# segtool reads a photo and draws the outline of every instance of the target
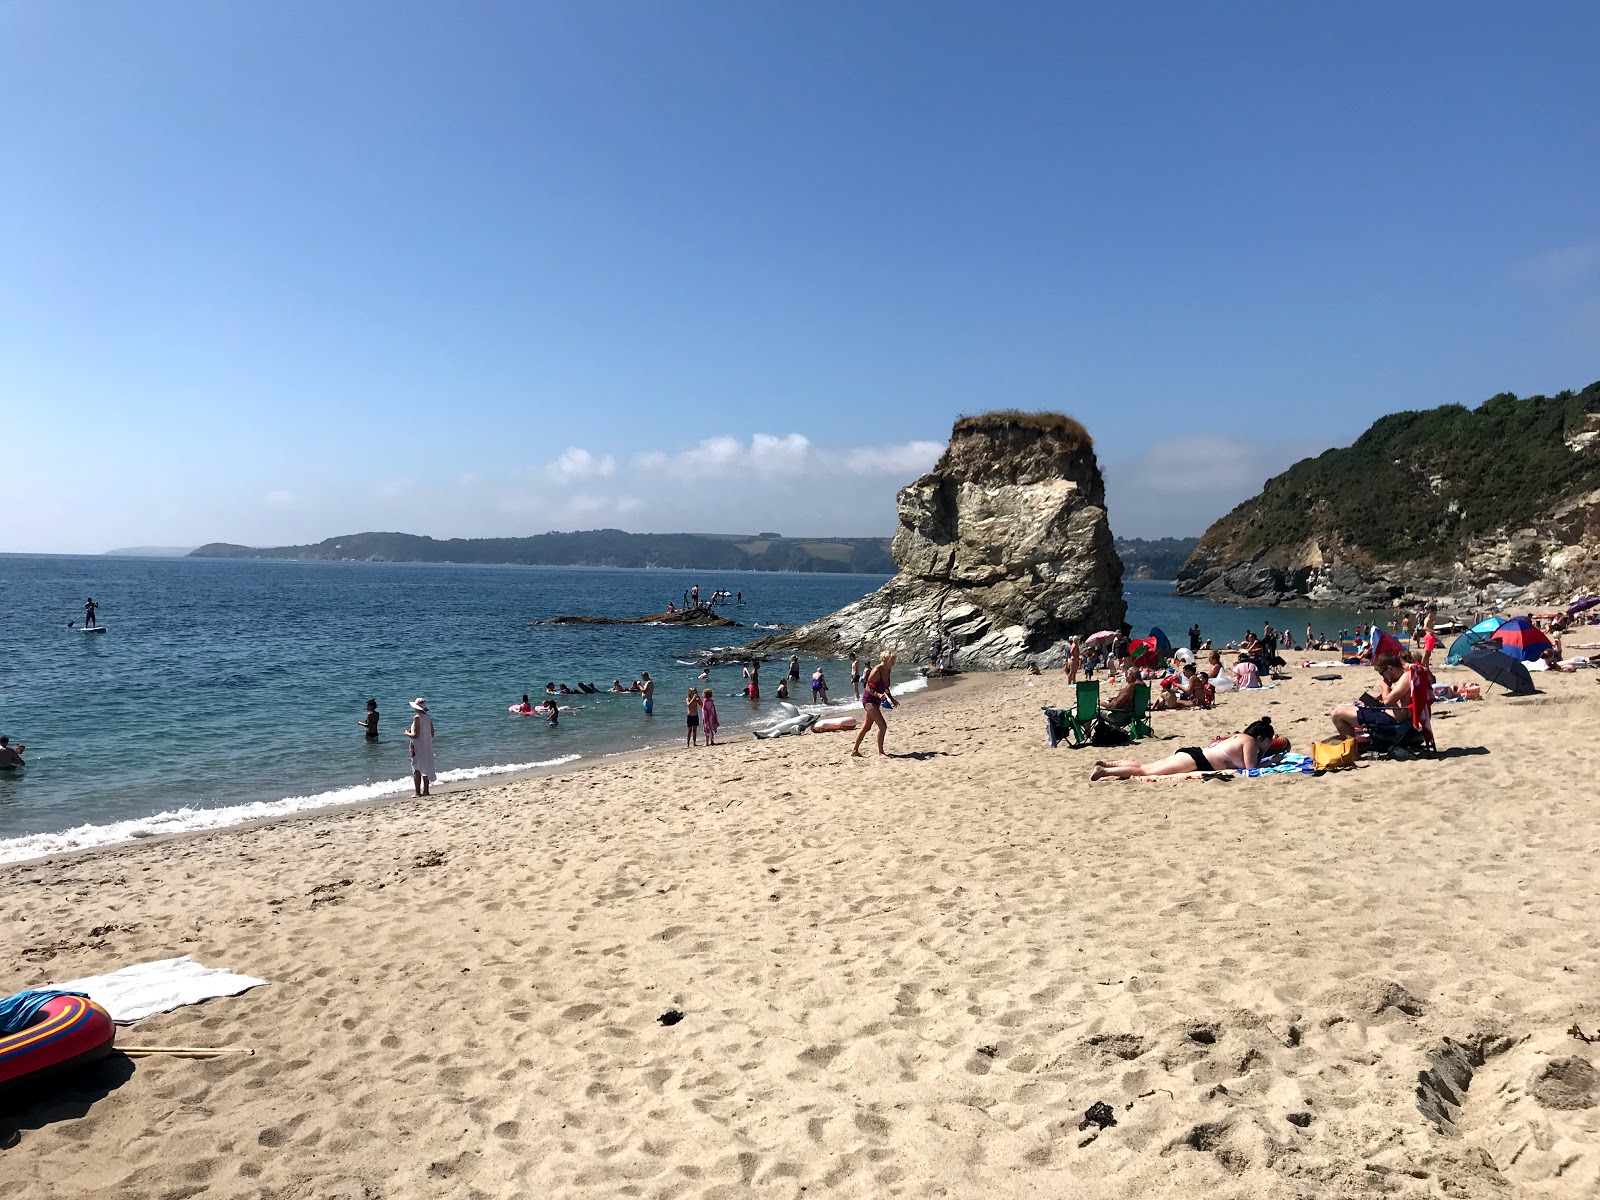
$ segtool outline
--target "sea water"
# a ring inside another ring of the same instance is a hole
[[[447,783],[556,766],[652,746],[682,745],[686,689],[701,684],[695,658],[705,648],[742,642],[826,614],[878,587],[884,577],[859,575],[0,555],[0,731],[27,745],[25,771],[0,771],[0,862],[408,792],[407,701],[424,695],[435,720],[438,776]],[[1158,623],[1179,643],[1196,620],[1222,644],[1269,617],[1281,626],[1295,615],[1287,610],[1237,610],[1170,596],[1167,583],[1131,583],[1129,620],[1139,635]],[[631,616],[661,611],[692,585],[743,592],[745,604],[720,607],[746,628],[533,624],[557,614]],[[567,696],[559,725],[506,711],[526,691],[539,703],[546,683],[629,684],[647,670],[657,682],[654,714],[644,714],[637,694]],[[710,679],[727,732],[772,717],[781,664],[764,668],[762,703],[745,701],[738,666],[714,667]],[[845,664],[805,660],[799,690],[808,700],[811,671],[823,665],[834,697],[851,694]],[[380,738],[370,742],[357,725],[369,696],[380,704]],[[80,634],[83,599],[96,598],[105,634]],[[1318,613],[1318,628],[1331,628],[1336,614]]]

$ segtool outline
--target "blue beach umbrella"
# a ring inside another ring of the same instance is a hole
[[[1149,636],[1155,640],[1157,650],[1160,655],[1165,656],[1171,653],[1172,645],[1167,635],[1158,627],[1152,627]]]
[[[1446,663],[1453,666],[1461,665],[1473,648],[1491,639],[1495,631],[1502,623],[1502,618],[1490,618],[1478,623],[1462,633],[1450,645],[1446,658]]]

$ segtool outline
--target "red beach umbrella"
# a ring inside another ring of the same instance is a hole
[[[1526,617],[1517,617],[1506,621],[1496,628],[1492,637],[1500,642],[1501,652],[1524,662],[1535,661],[1552,645],[1548,637]]]

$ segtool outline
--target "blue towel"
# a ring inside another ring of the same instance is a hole
[[[1236,775],[1252,778],[1258,778],[1264,775],[1298,773],[1310,775],[1314,773],[1314,766],[1309,756],[1287,753],[1276,760],[1270,760],[1254,769],[1248,770],[1236,770]]]
[[[39,1012],[46,1003],[52,999],[64,996],[88,996],[84,993],[49,989],[37,989],[21,992],[0,1001],[0,1036],[8,1036],[28,1028],[36,1022]]]

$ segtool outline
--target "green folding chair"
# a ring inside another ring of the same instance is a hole
[[[1146,683],[1140,683],[1134,689],[1132,700],[1132,714],[1127,728],[1130,738],[1136,741],[1142,738],[1153,736],[1153,729],[1148,720],[1150,696],[1150,686]]]
[[[1097,716],[1100,686],[1098,681],[1081,681],[1076,684],[1076,710],[1066,716],[1066,723],[1073,740],[1074,749],[1088,744],[1092,723]]]

